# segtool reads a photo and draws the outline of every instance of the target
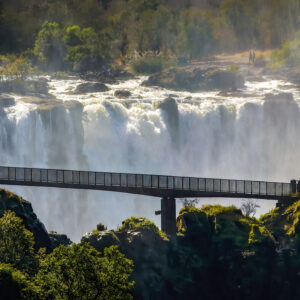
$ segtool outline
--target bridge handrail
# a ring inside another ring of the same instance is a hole
[[[137,188],[178,190],[185,191],[213,192],[242,194],[259,195],[283,196],[291,194],[291,184],[287,183],[260,181],[242,180],[190,177],[163,175],[125,173],[103,172],[54,169],[30,168],[0,166],[0,180],[19,182],[46,183],[54,184],[95,186],[116,187]]]

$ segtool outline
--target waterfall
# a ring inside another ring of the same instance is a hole
[[[17,97],[15,106],[7,108],[0,109],[0,165],[76,169],[98,171],[141,173],[258,180],[279,181],[287,181],[300,178],[300,171],[297,167],[300,160],[300,112],[298,104],[299,94],[287,84],[286,89],[294,94],[295,101],[286,99],[281,101],[263,100],[267,92],[277,92],[282,83],[269,80],[264,83],[248,83],[246,92],[252,92],[252,97],[222,97],[216,92],[192,94],[185,92],[173,92],[176,106],[158,105],[171,91],[140,86],[141,79],[135,79],[116,85],[110,85],[111,91],[102,94],[90,95],[69,95],[63,92],[79,83],[75,80],[67,82],[59,81],[52,81],[53,93],[64,101],[64,105],[44,106],[26,102]],[[147,217],[160,224],[159,217],[154,215],[154,211],[160,209],[160,199],[149,197],[97,191],[81,191],[26,187],[6,187],[32,202],[35,211],[48,230],[54,230],[68,234],[76,242],[85,232],[91,231],[99,221],[114,228],[124,219],[133,215]],[[112,96],[115,89],[125,87],[134,91],[132,100],[117,100]],[[209,199],[202,203],[231,203],[239,206],[238,200]],[[259,212],[265,212],[275,206],[273,201],[263,201]]]

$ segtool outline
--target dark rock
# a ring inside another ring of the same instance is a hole
[[[10,210],[15,212],[17,216],[21,218],[24,222],[25,227],[33,233],[35,242],[35,248],[37,249],[42,248],[46,248],[48,252],[51,250],[51,242],[48,234],[43,223],[40,222],[36,215],[33,211],[31,203],[12,193],[3,189],[0,189],[0,217],[4,216],[3,215],[5,210]]]
[[[5,108],[3,107],[7,107],[14,106],[15,104],[15,100],[14,98],[4,94],[1,95],[0,93],[0,107]]]
[[[171,139],[174,145],[178,147],[179,139],[178,141],[179,135],[179,117],[178,106],[176,100],[170,97],[168,97],[161,102],[159,103],[158,108],[165,112],[164,116],[166,120],[165,120],[169,130],[167,131],[170,133]]]
[[[103,67],[101,71],[97,72],[90,72],[83,74],[80,75],[81,78],[88,81],[98,81],[104,83],[114,83],[118,81],[119,80],[124,80],[129,79],[135,77],[132,74],[124,70],[115,70],[109,67]]]
[[[242,76],[234,73],[232,72],[220,70],[212,70],[214,71],[210,71],[205,74],[206,87],[210,90],[218,89],[225,90],[232,89],[230,90],[234,90],[245,87],[244,86],[244,80]]]
[[[109,90],[109,89],[105,84],[101,83],[94,83],[88,82],[90,83],[85,83],[79,84],[76,88],[74,92],[76,94],[92,93],[101,92],[105,92]]]
[[[114,96],[121,99],[127,98],[131,96],[131,92],[130,92],[126,90],[117,90],[116,92],[115,90]]]
[[[178,64],[181,66],[187,65],[188,63],[188,58],[185,56],[182,56],[178,57]]]
[[[54,249],[62,245],[68,246],[72,244],[72,241],[68,238],[66,234],[58,234],[58,233],[54,231],[50,231],[49,233],[49,237],[51,242],[52,249]]]
[[[300,73],[296,73],[292,72],[293,73],[289,73],[288,76],[288,80],[295,84],[300,85]]]
[[[244,87],[244,80],[242,76],[233,72],[216,69],[209,68],[205,70],[201,69],[194,69],[192,72],[177,68],[172,68],[153,75],[148,78],[148,80],[144,81],[142,85],[147,86],[158,86],[163,87],[168,89],[193,91],[210,90],[220,89],[223,90],[229,89],[234,90]]]
[[[41,98],[45,97],[49,98],[49,96],[51,96],[48,92],[49,87],[46,79],[35,80],[13,79],[15,80],[9,80],[0,82],[0,92],[5,93],[13,93],[30,96],[36,96]]]
[[[292,103],[294,102],[294,98],[292,93],[284,93],[274,94],[270,93],[265,95],[265,101],[266,101],[274,103]]]
[[[96,250],[100,251],[100,252],[104,250],[104,248],[109,247],[113,245],[118,245],[121,243],[120,242],[114,231],[104,230],[100,231],[94,231],[90,233],[86,233],[82,238],[81,241],[84,242],[89,242]]]

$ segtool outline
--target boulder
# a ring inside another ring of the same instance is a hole
[[[22,95],[39,97],[42,98],[48,98],[52,96],[48,92],[49,87],[48,83],[46,79],[42,78],[38,80],[28,80],[17,78],[19,79],[8,80],[0,82],[0,93],[14,93]]]
[[[269,93],[265,95],[265,101],[275,103],[292,103],[294,102],[294,98],[292,93],[281,93],[275,94]]]
[[[115,90],[114,96],[121,99],[127,98],[131,96],[131,92],[130,92],[126,90],[117,90],[116,92]]]
[[[90,72],[83,74],[80,75],[81,78],[88,81],[96,81],[104,83],[111,83],[111,84],[116,82],[119,80],[125,80],[130,79],[134,77],[134,75],[133,75],[127,71],[118,69],[115,70],[109,67],[103,67],[101,71],[95,72]]]
[[[106,85],[102,83],[89,82],[87,83],[83,83],[78,85],[75,90],[74,93],[77,94],[91,93],[104,92],[108,91],[109,89]]]
[[[15,100],[14,98],[4,94],[0,94],[0,107],[5,108],[3,107],[7,107],[14,106],[15,104]]]
[[[104,250],[104,248],[109,247],[113,245],[118,245],[121,243],[120,242],[114,231],[106,230],[102,230],[104,231],[95,231],[88,233],[87,233],[82,237],[81,241],[84,242],[89,242],[91,246],[93,246],[96,250],[100,251],[100,252]]]
[[[50,231],[49,233],[49,237],[51,242],[52,249],[54,249],[62,245],[68,246],[72,244],[72,241],[68,238],[66,234],[58,234],[58,233],[54,231]]]
[[[147,86],[158,86],[169,89],[176,90],[198,91],[207,90],[213,90],[217,89],[226,90],[235,90],[244,87],[244,78],[240,75],[234,72],[217,69],[209,68],[205,70],[201,69],[195,69],[192,71],[187,71],[183,69],[177,68],[171,68],[171,69],[162,71],[151,76],[147,80],[142,83],[142,85]]]
[[[244,87],[244,80],[242,76],[237,74],[233,72],[221,70],[214,70],[207,72],[205,75],[205,85],[208,90],[213,90],[217,89],[226,90],[236,90]]]
[[[49,252],[52,248],[50,239],[48,234],[43,223],[40,222],[33,210],[31,203],[12,193],[3,189],[0,189],[0,217],[4,216],[3,215],[5,210],[10,210],[15,212],[17,216],[21,218],[24,222],[26,228],[33,233],[35,242],[35,249],[44,248]]]

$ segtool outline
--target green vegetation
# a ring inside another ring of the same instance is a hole
[[[115,245],[107,248],[101,253],[96,250],[87,243],[75,244],[68,246],[61,245],[53,250],[50,254],[45,254],[45,249],[41,249],[37,252],[34,251],[34,243],[33,234],[24,227],[23,222],[14,212],[7,210],[0,220],[0,299],[102,299],[132,299],[132,290],[135,282],[130,279],[133,269],[133,263],[122,254]],[[11,200],[14,201],[14,197],[10,197]]]
[[[34,273],[37,268],[38,262],[34,252],[34,241],[33,234],[25,228],[21,219],[17,217],[15,213],[11,211],[6,211],[3,216],[0,220],[0,263],[10,264],[16,268],[27,273]]]
[[[0,263],[0,299],[30,299],[35,300],[39,299],[39,291],[35,284],[28,279],[27,276],[18,270],[14,269],[11,265]]]
[[[115,245],[105,249],[103,255],[92,247],[85,243],[75,245],[68,247],[63,245],[55,249],[52,253],[48,255],[41,261],[41,265],[35,278],[36,284],[40,287],[42,291],[41,295],[42,299],[108,299],[133,299],[130,292],[134,284],[129,278],[132,272],[132,262],[119,252]]]
[[[300,277],[300,201],[284,206],[280,206],[258,219],[248,217],[239,209],[233,206],[209,205],[198,208],[191,206],[182,208],[177,218],[177,235],[167,240],[154,223],[145,218],[132,217],[125,220],[117,230],[109,230],[100,222],[96,230],[85,235],[79,244],[66,245],[58,244],[47,253],[44,249],[34,250],[33,234],[24,227],[22,220],[15,215],[19,214],[24,220],[30,211],[30,203],[9,192],[0,190],[1,217],[0,222],[0,299],[167,299],[198,299],[199,295],[205,299],[220,299],[229,297],[233,299],[298,299],[300,295],[299,289]],[[14,207],[16,213],[6,209]],[[52,233],[58,239],[60,235]]]
[[[286,66],[291,67],[291,66],[296,67],[300,67],[300,31],[299,31],[295,34],[295,38],[292,41],[284,43],[281,49],[273,51],[271,57],[273,65],[273,66],[277,68]]]
[[[271,48],[278,48],[292,38],[299,27],[299,9],[298,0],[269,0],[265,1],[233,0],[208,1],[172,0],[93,0],[86,1],[70,0],[48,0],[40,2],[33,0],[24,1],[18,0],[2,0],[0,7],[0,54],[10,54],[31,53],[25,62],[46,70],[57,71],[76,71],[99,70],[103,65],[114,64],[131,63],[133,70],[138,73],[151,73],[163,69],[171,60],[176,61],[176,57],[199,58],[205,55],[223,52],[248,50],[254,47],[262,49]],[[282,60],[290,64],[298,58],[288,52],[298,46],[294,43],[288,43],[274,56],[280,65]],[[18,62],[20,70],[29,68],[24,63]],[[156,55],[149,57],[149,52]]]

